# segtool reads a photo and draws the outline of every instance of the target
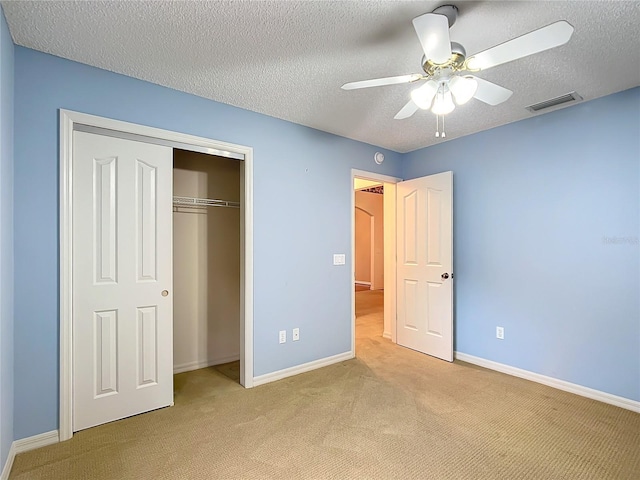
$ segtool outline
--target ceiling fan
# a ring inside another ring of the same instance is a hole
[[[425,74],[420,73],[352,82],[343,85],[341,89],[348,90],[388,85],[427,81],[411,92],[411,98],[403,108],[395,115],[394,119],[405,119],[412,116],[418,109],[429,109],[438,116],[446,115],[455,109],[455,103],[461,105],[474,98],[490,105],[497,105],[507,100],[513,92],[501,86],[469,74],[480,71],[556,47],[567,43],[575,29],[566,21],[559,21],[493,47],[467,58],[464,46],[450,40],[449,29],[457,20],[458,8],[452,5],[445,5],[435,9],[432,13],[427,13],[413,19],[413,25],[423,49],[422,67]]]

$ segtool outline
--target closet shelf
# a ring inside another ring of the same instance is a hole
[[[224,200],[214,199],[201,198],[189,197],[185,197],[173,196],[173,206],[182,207],[192,208],[203,207],[219,207],[240,208],[240,203],[238,202]]]

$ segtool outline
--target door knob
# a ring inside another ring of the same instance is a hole
[[[449,274],[447,273],[443,273],[441,276],[442,279],[445,280],[449,278]]]
[[[168,290],[163,290],[161,293],[162,296],[164,297],[168,296],[169,293]]]

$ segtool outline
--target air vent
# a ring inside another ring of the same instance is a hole
[[[570,102],[581,101],[583,98],[578,94],[574,91],[567,94],[556,97],[536,104],[531,105],[526,107],[526,109],[533,113]]]

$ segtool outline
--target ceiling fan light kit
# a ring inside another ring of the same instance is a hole
[[[432,112],[437,115],[445,115],[452,112],[455,108],[455,107],[450,89],[443,83],[438,90],[431,109]]]
[[[412,91],[410,95],[413,102],[420,108],[425,110],[430,108],[432,104],[434,98],[439,89],[439,85],[435,81],[431,80],[420,87]]]
[[[346,90],[415,82],[426,80],[427,82],[410,92],[410,101],[393,117],[398,120],[409,118],[419,109],[430,110],[437,116],[437,127],[436,136],[445,137],[444,128],[444,116],[452,112],[456,105],[463,105],[473,98],[492,106],[502,103],[509,99],[513,92],[499,85],[463,72],[478,72],[568,43],[575,29],[566,21],[559,21],[510,40],[467,58],[464,46],[450,40],[449,29],[455,22],[458,14],[458,8],[453,5],[445,5],[413,19],[412,23],[424,52],[421,63],[424,74],[412,74],[346,83],[341,87]]]
[[[453,76],[449,83],[449,87],[458,105],[463,105],[469,101],[475,94],[478,88],[478,83],[473,77],[469,76],[464,77],[458,76]]]

